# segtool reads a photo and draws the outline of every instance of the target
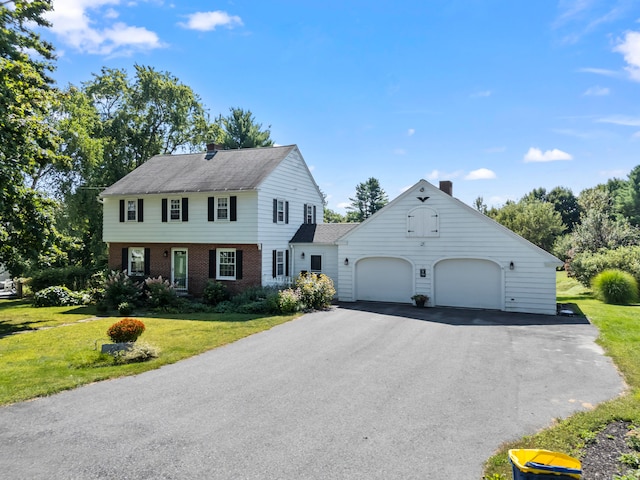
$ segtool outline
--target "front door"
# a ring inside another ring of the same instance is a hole
[[[172,249],[172,258],[171,279],[177,290],[187,290],[188,286],[187,284],[188,272],[187,249]]]

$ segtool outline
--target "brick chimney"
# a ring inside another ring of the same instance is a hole
[[[207,153],[210,153],[216,151],[223,150],[223,146],[219,144],[213,143],[207,143],[206,145],[207,149]]]
[[[440,190],[451,196],[452,196],[452,182],[447,180],[439,182],[439,186]]]

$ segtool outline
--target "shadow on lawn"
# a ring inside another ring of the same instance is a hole
[[[407,304],[402,304],[375,302],[366,302],[361,301],[353,303],[340,303],[339,308],[347,310],[356,310],[380,314],[384,314],[425,321],[447,324],[457,326],[496,326],[501,325],[519,326],[538,325],[542,326],[551,325],[572,325],[589,324],[588,320],[581,313],[570,316],[560,315],[542,315],[522,313],[516,313],[492,310],[454,308],[450,307],[434,307],[420,308]],[[579,310],[576,305],[575,309]]]

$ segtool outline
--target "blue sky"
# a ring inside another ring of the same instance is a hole
[[[213,117],[236,106],[252,110],[258,122],[271,127],[272,137],[278,145],[297,144],[333,210],[343,213],[358,183],[375,176],[391,199],[422,178],[437,185],[440,180],[452,180],[454,196],[471,205],[479,195],[491,206],[518,199],[535,187],[567,186],[575,193],[614,177],[623,178],[640,162],[640,3],[635,0],[510,0],[334,1],[273,0],[269,1],[53,0],[52,28],[42,34],[55,45],[58,56],[55,78],[61,87],[87,81],[104,66],[131,70],[136,63],[172,73],[197,93]]]

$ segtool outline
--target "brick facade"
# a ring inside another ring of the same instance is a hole
[[[248,245],[244,244],[185,244],[179,245],[159,243],[143,244],[109,243],[109,268],[115,270],[122,270],[122,249],[131,247],[150,248],[149,265],[149,277],[161,277],[171,279],[171,248],[177,248],[186,249],[188,261],[188,292],[195,297],[200,297],[209,278],[209,251],[218,248],[234,248],[243,252],[243,279],[232,281],[221,280],[222,283],[226,284],[230,292],[236,293],[245,289],[250,286],[261,286],[262,257],[261,252],[255,244]]]

